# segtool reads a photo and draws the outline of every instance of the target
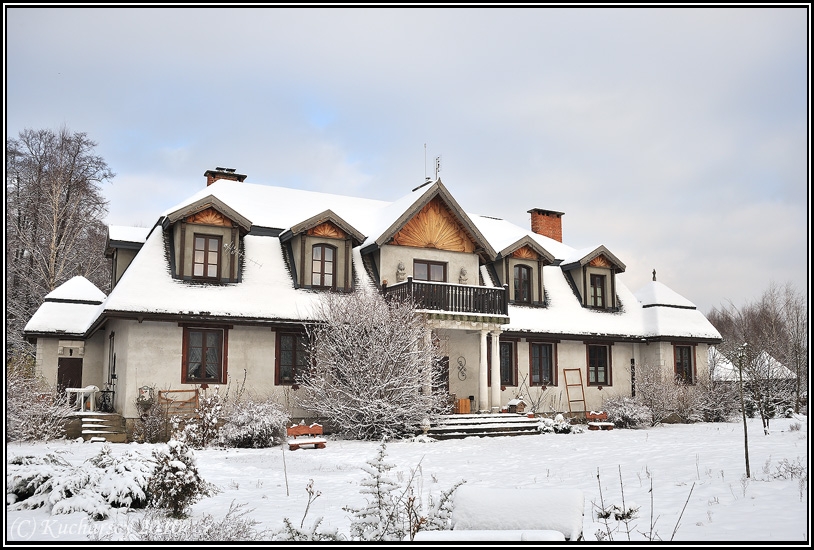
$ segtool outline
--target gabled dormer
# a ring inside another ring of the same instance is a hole
[[[452,196],[439,179],[416,188],[411,194],[392,204],[384,214],[382,230],[377,231],[378,236],[361,250],[363,255],[373,258],[380,277],[379,283],[392,285],[403,282],[410,276],[417,281],[471,285],[479,285],[479,264],[493,262],[496,254],[490,244]]]
[[[561,263],[561,267],[575,289],[583,307],[600,310],[617,311],[620,305],[616,293],[616,274],[624,272],[627,267],[603,245],[593,249],[584,249],[576,251]]]
[[[552,264],[555,260],[554,256],[550,253],[531,237],[527,235],[500,251],[494,264],[494,271],[498,277],[500,285],[507,284],[510,303],[517,305],[545,305],[545,290],[542,267]]]
[[[329,290],[351,291],[353,287],[352,249],[364,242],[365,236],[331,210],[327,210],[294,226],[280,234],[280,240],[283,245],[296,287]]]
[[[214,196],[209,195],[170,214],[163,219],[162,225],[169,236],[170,260],[173,277],[187,281],[211,283],[224,283],[237,282],[239,278],[239,259],[242,252],[242,238],[251,228],[251,222]]]

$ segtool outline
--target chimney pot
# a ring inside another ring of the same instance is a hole
[[[246,179],[246,175],[236,173],[235,169],[231,168],[218,167],[214,170],[207,170],[204,174],[208,186],[218,180],[223,179],[242,182]]]

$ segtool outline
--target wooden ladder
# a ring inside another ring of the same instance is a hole
[[[582,413],[586,412],[585,405],[584,388],[580,369],[564,369],[565,384],[568,401],[569,411],[572,415],[575,413]],[[581,408],[575,408],[575,404],[581,404]]]

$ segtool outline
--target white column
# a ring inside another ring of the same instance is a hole
[[[494,413],[495,408],[499,409],[501,405],[501,387],[500,366],[499,337],[502,332],[498,329],[491,332],[492,337],[491,344],[491,379],[492,383],[491,400],[491,405]]]
[[[488,330],[481,330],[480,337],[480,351],[479,374],[478,397],[478,410],[481,412],[486,412],[489,410],[488,395],[488,389],[487,338]]]
[[[430,395],[432,392],[432,371],[428,370],[426,374],[424,382],[422,388],[422,395]],[[432,329],[428,327],[425,333],[425,344],[429,349],[432,345]]]

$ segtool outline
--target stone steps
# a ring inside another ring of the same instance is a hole
[[[115,413],[89,412],[74,413],[81,419],[81,436],[85,441],[123,443],[127,441],[127,437],[124,418],[120,415]]]
[[[467,437],[492,437],[530,435],[539,434],[539,419],[531,418],[523,414],[502,413],[498,414],[461,414],[444,416],[428,430],[427,435],[435,439],[461,439]]]

